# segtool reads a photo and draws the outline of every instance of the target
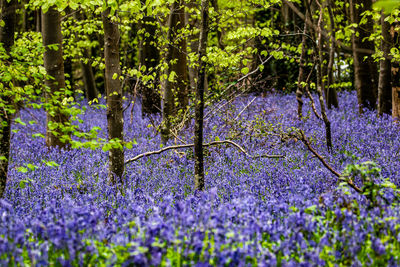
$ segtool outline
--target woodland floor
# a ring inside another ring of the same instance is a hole
[[[281,158],[248,157],[234,147],[225,145],[206,147],[206,192],[194,192],[192,149],[168,152],[143,158],[126,166],[126,183],[122,195],[117,189],[107,185],[107,153],[101,150],[77,149],[68,151],[46,150],[43,138],[33,138],[31,134],[45,131],[45,113],[37,110],[21,111],[21,118],[28,126],[15,125],[12,140],[10,168],[5,200],[0,200],[0,264],[41,265],[56,264],[65,265],[130,265],[219,266],[246,265],[269,266],[317,266],[325,264],[352,265],[400,265],[400,213],[397,188],[400,184],[400,126],[387,116],[378,119],[375,112],[366,111],[362,116],[358,114],[355,93],[342,92],[339,99],[340,109],[328,111],[333,137],[333,153],[326,150],[324,125],[312,113],[308,102],[304,112],[309,118],[298,121],[295,95],[270,94],[266,97],[258,97],[244,110],[254,96],[242,97],[225,106],[212,117],[205,117],[205,142],[228,139],[236,142],[246,149],[249,155],[285,155]],[[136,104],[131,122],[130,107],[125,113],[125,140],[137,140],[132,149],[126,151],[126,160],[147,151],[160,149],[160,139],[149,119],[141,117],[140,106]],[[304,130],[312,145],[337,171],[342,172],[350,163],[357,185],[363,187],[362,176],[371,178],[369,194],[375,194],[368,199],[339,182],[299,140],[282,138],[271,134],[272,131],[287,131],[293,127]],[[106,111],[89,107],[83,117],[82,130],[88,130],[95,125],[106,129]],[[192,143],[192,127],[182,130],[180,138]],[[373,160],[377,167],[356,164]],[[29,125],[29,120],[35,120],[40,123]],[[170,144],[181,144],[175,138]]]

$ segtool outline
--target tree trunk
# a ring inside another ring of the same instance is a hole
[[[163,115],[162,140],[164,144],[169,139],[172,125],[171,124],[172,116],[181,117],[178,113],[182,113],[187,107],[188,103],[188,67],[186,55],[186,39],[181,35],[181,31],[185,28],[185,11],[182,0],[177,0],[172,5],[168,25],[168,51],[166,56],[166,60],[168,65],[167,75],[167,79],[165,82],[163,104]],[[176,75],[172,76],[173,72]]]
[[[318,63],[317,67],[318,71],[317,76],[318,81],[317,84],[317,91],[319,98],[321,113],[325,126],[326,138],[326,142],[328,151],[332,151],[332,144],[331,125],[326,113],[326,109],[324,100],[323,95],[325,88],[325,83],[323,79],[322,66],[322,51],[323,41],[322,30],[323,8],[321,4],[320,8],[320,12],[317,29],[318,39],[318,46],[316,50]]]
[[[222,51],[225,47],[222,41],[223,35],[221,30],[219,27],[220,23],[220,19],[219,10],[218,0],[211,0],[211,4],[214,9],[214,13],[215,11],[217,14],[215,18],[216,28],[216,32],[218,44],[218,46]]]
[[[159,63],[160,59],[160,54],[159,50],[157,46],[157,39],[156,35],[157,29],[157,22],[155,18],[149,16],[145,16],[141,24],[142,28],[145,31],[141,34],[140,53],[140,65],[146,67],[146,75],[153,75],[154,80],[150,80],[147,84],[143,84],[143,81],[140,85],[140,90],[142,97],[142,114],[155,114],[160,112],[161,108],[161,97],[158,91],[159,79],[158,70],[157,72],[156,68]]]
[[[4,26],[0,28],[0,40],[2,44],[3,42],[3,46],[7,52],[10,52],[11,48],[14,44],[14,39],[16,23],[16,9],[17,1],[15,0],[2,0],[1,3],[1,18],[4,22]]]
[[[83,48],[82,54],[84,60],[80,60],[80,65],[82,72],[82,76],[84,84],[84,89],[85,95],[88,101],[92,101],[93,99],[97,98],[99,93],[97,89],[93,70],[91,63],[90,57],[90,53],[88,48]],[[78,12],[74,12],[74,16],[76,20],[83,20],[84,17],[82,13]],[[80,38],[78,34],[76,34],[76,38],[78,39]]]
[[[373,109],[376,107],[377,93],[376,79],[377,73],[377,68],[371,57],[371,54],[367,51],[374,51],[374,43],[365,38],[368,38],[373,31],[373,19],[369,16],[366,23],[362,25],[359,25],[361,21],[363,12],[372,10],[372,0],[350,0],[350,10],[352,22],[358,24],[356,31],[358,34],[353,34],[352,41],[354,65],[355,87],[357,91],[359,110],[361,114],[364,108]]]
[[[396,60],[392,62],[391,70],[392,82],[392,115],[394,119],[399,120],[400,118],[400,66],[399,62]],[[391,35],[393,42],[393,46],[399,49],[399,33],[394,29],[398,28],[399,24],[397,21],[394,26],[392,24]]]
[[[334,15],[332,9],[332,5],[333,5],[332,1],[330,1],[327,6],[328,6],[328,10],[330,19],[330,27],[332,39],[331,37],[331,43],[329,53],[329,59],[327,68],[327,72],[326,99],[328,109],[331,109],[333,107],[338,108],[339,106],[337,94],[335,87],[332,86],[334,82],[333,71],[333,67],[334,63],[336,46],[334,41],[336,38],[335,30],[336,32],[335,26]]]
[[[300,121],[303,117],[302,113],[303,101],[302,99],[303,91],[304,86],[302,84],[305,80],[305,68],[306,58],[305,60],[307,50],[306,46],[307,36],[306,37],[307,31],[307,27],[308,29],[307,23],[304,23],[304,27],[301,46],[302,44],[300,59],[299,65],[301,66],[299,68],[298,83],[296,91],[296,98],[298,105],[298,118]],[[307,19],[308,14],[306,11],[306,21]]]
[[[197,30],[199,27],[199,22],[195,11],[191,11],[193,12],[186,12],[185,17],[185,21],[186,25],[189,25],[189,29],[192,34],[191,33],[188,37],[188,43],[187,47],[188,53],[193,52],[198,52],[199,42],[199,33],[193,33],[193,31]],[[192,66],[192,62],[188,62],[188,75],[190,87],[190,92],[194,92],[196,87],[196,81],[198,72],[196,67]],[[191,9],[197,10],[198,6],[198,4],[196,0],[187,0],[186,2],[186,6]]]
[[[378,114],[381,115],[384,113],[386,114],[390,114],[392,106],[392,97],[391,74],[391,60],[389,59],[389,55],[392,44],[392,40],[390,34],[390,26],[389,22],[385,21],[385,16],[382,12],[381,19],[381,23],[382,35],[383,39],[381,41],[381,49],[383,52],[384,59],[380,59],[380,64],[379,80],[378,89]]]
[[[206,80],[206,63],[203,59],[204,56],[206,56],[206,48],[207,44],[209,27],[208,26],[209,23],[208,0],[202,0],[201,5],[201,16],[202,16],[200,37],[199,44],[199,62],[200,60],[198,79],[196,89],[195,121],[194,138],[194,147],[195,169],[195,189],[200,190],[204,190],[205,185],[204,172],[203,147],[203,136],[204,96],[204,92]]]
[[[85,93],[86,96],[88,101],[92,101],[93,99],[97,98],[99,93],[96,85],[95,78],[92,66],[91,64],[91,60],[89,60],[86,64],[85,62],[81,60],[80,65],[82,70],[82,74],[84,83]],[[89,50],[85,48],[83,51],[83,57],[86,59],[90,58]]]
[[[64,94],[65,85],[64,66],[62,43],[61,22],[60,14],[55,7],[50,7],[46,13],[42,13],[42,28],[43,44],[46,49],[44,53],[44,64],[47,74],[51,76],[51,78],[46,79],[46,85],[49,89],[46,93],[47,102],[51,104],[51,108],[47,112],[47,119],[46,142],[47,146],[54,147],[65,148],[67,144],[66,140],[63,140],[63,133],[62,129],[64,124],[68,123],[68,116],[63,112],[61,104],[62,98]]]
[[[122,96],[122,91],[120,79],[121,74],[119,52],[120,32],[119,34],[118,24],[111,21],[110,14],[110,9],[108,9],[102,13],[102,17],[104,32],[104,44],[105,70],[105,75],[107,106],[108,137],[109,141],[117,141],[121,146],[123,141],[123,119]],[[118,182],[122,184],[123,183],[122,176],[124,172],[124,152],[122,147],[113,146],[109,151],[109,168],[108,175],[109,183],[113,185]]]
[[[0,96],[0,103],[4,105],[0,109],[0,198],[2,198],[4,194],[6,186],[7,180],[10,149],[11,123],[11,117],[12,115],[9,111],[9,106],[12,105],[11,97],[6,94],[7,90],[5,90]],[[16,8],[17,0],[11,0],[9,3],[8,0],[1,0],[1,19],[4,23],[4,27],[0,27],[0,42],[8,54],[11,50],[11,49],[14,44],[15,29],[16,17]],[[5,83],[5,89],[7,86]],[[12,59],[10,57],[10,62]]]

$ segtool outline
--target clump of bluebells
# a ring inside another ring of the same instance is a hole
[[[245,97],[237,100],[206,122],[205,136],[207,140],[231,139],[245,147],[250,155],[279,154],[285,158],[247,157],[232,147],[208,147],[206,155],[206,192],[194,192],[192,151],[186,150],[147,157],[127,165],[124,190],[107,185],[107,154],[101,150],[77,149],[67,151],[47,150],[42,139],[31,137],[39,128],[44,132],[45,114],[39,110],[21,111],[21,119],[28,121],[35,115],[39,126],[33,129],[16,125],[13,132],[8,186],[5,199],[0,200],[0,265],[125,266],[131,265],[150,266],[188,266],[262,266],[383,265],[400,266],[400,209],[398,203],[400,141],[398,137],[399,126],[388,117],[377,118],[375,113],[367,111],[358,116],[355,95],[343,92],[340,97],[341,109],[330,111],[329,115],[332,125],[334,148],[331,154],[324,148],[324,126],[309,113],[309,118],[297,121],[294,95],[271,95],[266,98],[258,98],[245,110],[241,112],[250,99]],[[128,158],[159,147],[160,140],[150,121],[139,114],[140,107],[136,106],[132,124],[128,113],[125,119],[125,140],[135,140],[133,149],[125,151]],[[342,171],[344,180],[350,176],[364,193],[359,194],[331,174],[298,140],[288,140],[270,133],[276,127],[284,130],[293,127],[302,129],[310,139],[312,144],[336,170]],[[88,107],[83,117],[82,130],[95,126],[106,129],[106,116],[104,111]],[[191,139],[190,127],[182,132],[182,138]],[[26,166],[23,173],[20,166]]]

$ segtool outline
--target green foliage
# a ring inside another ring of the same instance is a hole
[[[379,9],[383,9],[385,13],[385,14],[389,14],[396,8],[400,7],[400,1],[398,0],[380,0],[376,2],[375,1],[374,6]]]

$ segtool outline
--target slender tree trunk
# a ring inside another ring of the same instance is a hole
[[[41,13],[42,13],[41,9],[39,9],[34,11],[35,13],[35,26],[36,32],[41,32],[42,30],[42,18]]]
[[[96,85],[95,78],[90,59],[86,64],[85,62],[81,60],[80,62],[80,66],[82,70],[83,81],[84,81],[85,94],[88,100],[91,101],[96,98],[97,98],[99,93]],[[88,49],[85,48],[83,51],[83,57],[86,59],[90,58],[90,54]]]
[[[333,4],[331,0],[328,4],[328,10],[330,19],[330,23],[331,35],[332,35],[330,48],[329,53],[329,59],[327,69],[327,82],[326,89],[327,91],[326,96],[326,100],[328,109],[331,109],[333,107],[338,108],[339,106],[337,94],[335,87],[332,86],[334,82],[333,71],[333,67],[334,63],[336,46],[334,41],[336,38],[335,30],[336,32],[335,25],[334,16],[331,5],[332,6]]]
[[[307,23],[304,23],[304,27],[301,46],[302,44],[299,66],[300,64],[299,70],[298,81],[298,85],[296,91],[296,98],[298,105],[298,118],[300,121],[303,117],[302,109],[303,105],[303,101],[302,99],[304,86],[302,84],[305,80],[305,68],[307,48],[306,47],[307,36],[306,36],[308,28]],[[306,19],[307,21],[308,12],[306,12]]]
[[[140,53],[140,62],[141,66],[145,66],[146,68],[147,75],[153,75],[155,80],[152,80],[146,84],[141,83],[140,87],[140,91],[142,96],[142,114],[152,114],[159,113],[161,109],[161,97],[158,91],[159,79],[158,72],[156,68],[159,63],[160,59],[160,54],[159,50],[157,46],[157,39],[156,35],[157,29],[157,22],[155,18],[149,16],[145,16],[141,24],[142,28],[145,31],[141,34]]]
[[[14,44],[14,39],[16,23],[16,9],[17,1],[15,0],[2,0],[1,3],[1,15],[0,13],[1,18],[4,22],[4,26],[0,28],[0,40],[7,52],[10,52],[11,48]]]
[[[185,21],[186,25],[189,25],[189,28],[191,32],[199,28],[196,12],[194,10],[192,13],[188,12],[186,12],[185,17]],[[191,66],[191,62],[188,62],[188,75],[190,87],[190,92],[194,92],[196,87],[196,82],[198,71],[196,70],[198,69],[193,66]],[[187,44],[188,53],[193,52],[197,52],[199,45],[199,35],[196,31],[195,35],[194,33],[189,35],[188,38],[188,46]],[[197,1],[195,0],[187,0],[185,5],[189,8],[196,10],[198,7]]]
[[[120,79],[121,74],[119,52],[120,33],[117,24],[111,21],[110,14],[110,9],[103,12],[102,17],[104,32],[104,45],[105,67],[106,65],[105,74],[107,105],[108,138],[110,141],[114,140],[119,142],[123,142],[123,119],[122,96],[122,91]],[[109,150],[109,167],[108,176],[110,184],[123,183],[122,176],[124,172],[124,152],[122,148],[114,147]]]
[[[11,118],[12,114],[9,112],[9,108],[12,103],[11,96],[7,94],[6,89],[5,92],[0,95],[0,103],[3,105],[0,109],[0,198],[2,198],[4,194],[6,187],[7,180],[10,149],[11,123]],[[0,41],[8,54],[11,50],[11,49],[14,44],[15,29],[16,17],[16,8],[17,2],[16,0],[12,0],[8,2],[7,0],[1,0],[1,19],[4,23],[4,27],[0,27]],[[7,88],[6,84],[3,85]],[[10,61],[13,59],[11,57]]]
[[[217,13],[216,18],[216,22],[215,20],[216,26],[216,30],[218,45],[219,48],[223,50],[225,47],[222,41],[223,36],[222,33],[221,29],[219,28],[220,20],[219,9],[218,0],[211,0],[211,4],[214,9],[214,13],[215,11]]]
[[[51,78],[46,79],[46,86],[50,89],[46,94],[47,101],[51,104],[51,110],[47,111],[47,119],[46,142],[47,146],[54,147],[65,148],[67,144],[66,140],[64,140],[62,128],[68,121],[68,116],[63,111],[60,103],[65,87],[64,65],[62,44],[61,21],[60,14],[55,7],[50,7],[46,13],[42,13],[42,28],[43,44],[46,49],[44,53],[44,64],[47,74],[51,76]]]
[[[368,38],[373,31],[373,19],[369,16],[367,21],[364,25],[359,25],[356,29],[357,34],[353,34],[352,39],[353,55],[354,63],[355,87],[357,91],[359,110],[361,114],[364,108],[373,109],[376,107],[377,93],[377,85],[376,87],[377,79],[377,69],[376,65],[368,52],[364,52],[369,50],[374,51],[374,43],[365,38]],[[372,0],[350,0],[350,10],[352,23],[360,24],[362,17],[362,13],[369,10],[372,10]]]
[[[203,147],[203,133],[204,99],[204,92],[206,80],[206,63],[203,59],[204,56],[206,56],[206,48],[207,44],[209,27],[208,28],[209,20],[209,15],[208,8],[209,4],[208,0],[202,0],[201,5],[201,16],[202,16],[200,37],[199,44],[199,60],[200,62],[198,78],[196,89],[195,121],[194,144],[195,170],[195,189],[200,190],[204,190],[205,185],[204,172]]]
[[[163,144],[169,139],[172,125],[171,124],[172,116],[181,117],[178,113],[182,113],[187,108],[188,102],[188,67],[186,55],[186,39],[180,34],[185,27],[185,11],[182,0],[177,0],[172,5],[168,25],[169,26],[168,33],[168,51],[166,56],[166,60],[168,65],[167,76],[168,78],[165,82],[163,104],[163,125],[161,133]]]
[[[400,64],[397,60],[392,62],[391,70],[392,82],[392,115],[394,119],[399,120],[400,118]],[[399,49],[399,33],[394,28],[398,28],[399,24],[397,21],[392,27],[390,33],[391,31],[391,35],[393,42],[393,46]]]
[[[321,113],[325,126],[326,138],[326,142],[328,150],[331,151],[332,149],[332,142],[331,127],[330,122],[327,116],[326,111],[325,102],[323,98],[323,93],[325,89],[325,83],[323,79],[322,66],[322,47],[323,43],[322,28],[322,24],[323,14],[322,5],[320,5],[320,14],[318,22],[317,31],[318,29],[318,48],[316,49],[318,56],[318,63],[317,67],[318,71],[317,78],[318,79],[317,86],[317,91],[319,98]]]
[[[382,12],[381,19],[381,23],[382,35],[383,39],[381,41],[381,49],[383,52],[384,59],[380,60],[379,84],[378,85],[378,114],[381,115],[384,113],[389,115],[391,113],[392,101],[391,71],[391,60],[389,59],[389,55],[392,44],[392,40],[390,34],[390,26],[389,22],[385,21],[385,16]]]
[[[90,57],[90,53],[88,48],[83,48],[83,60],[80,60],[80,66],[82,71],[82,75],[84,84],[84,89],[85,95],[88,101],[92,101],[93,99],[97,98],[99,93],[97,89],[93,70],[91,63]],[[80,21],[84,18],[83,14],[79,12],[75,12],[74,15],[75,19]],[[76,34],[76,38],[78,39],[80,38],[78,34]]]

